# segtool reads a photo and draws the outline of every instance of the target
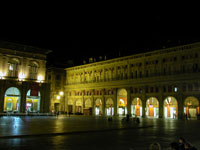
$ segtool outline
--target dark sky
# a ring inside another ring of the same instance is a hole
[[[81,14],[77,17],[64,19],[66,18],[59,16],[51,15],[33,19],[29,19],[24,22],[19,19],[16,21],[11,20],[16,24],[3,25],[1,28],[0,40],[4,40],[38,47],[42,48],[51,49],[53,52],[48,55],[48,64],[53,64],[56,62],[66,62],[69,60],[73,60],[76,65],[81,64],[84,60],[88,60],[89,57],[107,56],[108,59],[111,58],[139,53],[178,45],[196,42],[200,41],[198,21],[197,16],[188,13],[166,14],[149,14],[147,13],[143,15],[139,14],[128,15],[124,14],[111,14],[103,15],[99,14],[95,16],[81,16]]]

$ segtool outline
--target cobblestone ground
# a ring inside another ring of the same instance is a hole
[[[151,143],[156,141],[160,143],[163,148],[167,148],[170,142],[176,141],[181,136],[190,142],[200,150],[200,134],[199,130],[200,124],[200,120],[189,120],[153,119],[141,119],[140,124],[138,124],[133,121],[125,122],[127,121],[121,121],[122,118],[118,119],[115,119],[111,122],[104,118],[99,118],[79,116],[73,116],[69,117],[63,116],[59,116],[58,118],[54,117],[0,117],[0,149],[59,149],[74,150],[78,149],[97,150],[105,149],[128,150],[146,150]]]

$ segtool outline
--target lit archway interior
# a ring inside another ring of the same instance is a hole
[[[114,115],[114,104],[112,98],[108,98],[106,101],[106,112],[107,116],[110,116]]]
[[[102,113],[102,103],[101,99],[97,99],[95,103],[95,107],[96,105],[95,110],[95,114],[97,115],[101,115]]]
[[[34,93],[34,97],[32,93],[31,95],[31,90],[28,90],[26,97],[26,111],[31,112],[40,112],[40,105],[41,97],[40,99],[41,96],[39,90],[37,94]]]
[[[118,104],[118,114],[121,115],[126,115],[127,113],[127,93],[126,89],[119,89],[117,94]]]
[[[178,106],[177,101],[175,97],[169,97],[171,96],[167,97],[164,101],[164,114],[165,118],[176,118],[178,115]]]
[[[131,109],[131,114],[134,116],[142,116],[142,102],[140,98],[135,98],[132,100]]]
[[[15,87],[11,87],[7,89],[5,93],[4,102],[4,111],[9,112],[19,112],[20,107],[20,103],[21,95],[19,89]]]
[[[76,113],[81,113],[82,111],[82,101],[80,99],[76,101]]]
[[[85,112],[83,112],[85,116],[86,115],[92,115],[92,103],[90,99],[87,99],[85,102],[85,107],[83,111]]]
[[[187,97],[184,102],[184,112],[188,117],[192,117],[193,118],[197,116],[197,114],[200,114],[199,107],[199,102],[197,98],[195,97]]]
[[[159,117],[159,103],[157,99],[158,98],[153,97],[149,97],[151,98],[147,99],[146,106],[146,116],[157,118]]]

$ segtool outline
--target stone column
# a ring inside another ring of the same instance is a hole
[[[0,88],[0,113],[3,113],[4,107],[4,97],[5,93],[4,92],[4,88],[2,87],[5,87],[4,84],[5,81],[0,81],[0,86],[3,88]]]
[[[131,115],[131,93],[130,88],[126,88],[127,92],[127,115],[128,113],[130,117]]]
[[[73,97],[73,108],[72,113],[75,114],[76,110],[76,101]]]
[[[26,109],[26,88],[27,90],[25,83],[23,82],[22,81],[21,85],[22,83],[20,92],[21,94],[20,104],[20,108],[19,112],[21,113],[25,113]],[[40,112],[43,112],[43,104],[42,106],[44,99],[44,95],[43,97],[44,93],[45,92],[41,91],[41,97],[40,108]]]
[[[164,98],[163,100],[163,95],[160,93],[158,97],[159,105],[159,118],[163,118],[163,104]]]
[[[145,118],[146,116],[146,96],[144,95],[142,95],[142,101],[141,99],[142,103],[142,117]]]
[[[117,88],[115,88],[114,91],[114,100],[113,98],[114,104],[114,116],[118,116],[118,112],[117,107],[118,107],[117,94]]]
[[[178,119],[183,119],[184,109],[184,98],[182,94],[180,92],[178,95]]]

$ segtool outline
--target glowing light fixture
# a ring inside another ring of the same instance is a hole
[[[65,92],[61,91],[60,90],[59,95],[63,96],[65,94],[63,93]]]
[[[41,76],[40,74],[37,78],[38,82],[42,82],[43,78],[42,74]]]
[[[0,79],[4,79],[5,73],[1,72],[0,73]]]
[[[21,72],[20,74],[19,72],[19,78],[18,76],[19,80],[20,81],[24,81],[25,75],[25,74]]]
[[[60,96],[59,95],[56,97],[58,101],[59,99],[60,101]]]

